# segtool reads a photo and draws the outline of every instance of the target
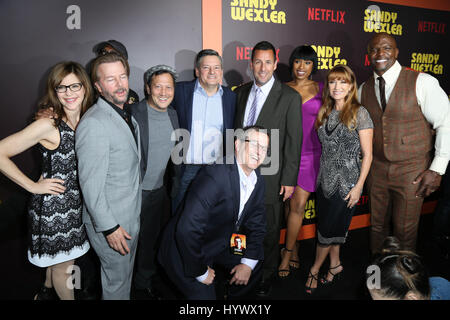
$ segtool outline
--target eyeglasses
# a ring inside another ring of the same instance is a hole
[[[66,85],[60,85],[56,87],[55,86],[55,91],[59,93],[64,93],[66,92],[68,88],[73,92],[75,92],[80,91],[83,85],[81,84],[83,83],[72,83],[74,84]]]
[[[267,146],[264,146],[260,144],[256,141],[254,140],[250,140],[246,139],[245,141],[250,143],[249,144],[254,148],[260,148],[262,151],[267,152],[268,148]]]

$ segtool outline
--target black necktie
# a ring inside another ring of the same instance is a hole
[[[385,111],[386,105],[385,88],[385,80],[381,76],[376,79],[379,81],[380,97],[381,104],[383,112]]]

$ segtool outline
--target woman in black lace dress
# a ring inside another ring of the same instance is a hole
[[[67,285],[74,259],[81,256],[88,251],[89,245],[81,217],[82,204],[80,191],[78,183],[77,168],[74,144],[75,130],[82,114],[92,103],[93,95],[88,76],[80,64],[73,62],[62,62],[53,67],[48,77],[46,93],[40,103],[41,108],[52,107],[56,115],[54,119],[44,118],[35,121],[24,129],[0,141],[0,171],[17,184],[33,194],[29,208],[29,243],[28,258],[31,263],[38,266],[47,268],[45,285],[34,299],[39,299],[48,294],[54,288],[60,299],[74,299],[73,288]],[[36,144],[42,154],[42,173],[40,179],[36,182],[27,177],[10,159],[14,156],[28,149]]]
[[[331,283],[343,270],[340,259],[340,247],[345,241],[355,207],[360,198],[365,180],[369,171],[372,160],[372,148],[373,124],[368,112],[357,100],[357,85],[355,76],[351,69],[344,65],[337,65],[328,74],[323,93],[323,104],[319,110],[318,116],[315,124],[322,147],[316,194],[317,202],[317,238],[316,259],[310,270],[306,284],[306,293],[312,293],[317,286],[319,270],[328,254],[330,258],[330,264],[327,274],[321,279],[321,283]]]

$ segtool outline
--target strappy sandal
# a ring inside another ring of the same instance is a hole
[[[290,267],[294,269],[299,269],[300,267],[300,262],[301,261],[297,260],[290,259],[289,264]]]
[[[321,283],[325,285],[329,285],[340,279],[342,275],[344,269],[338,273],[334,274],[334,273],[330,271],[333,270],[337,268],[342,266],[342,264],[340,264],[336,266],[328,269],[328,273],[323,277],[320,280]],[[326,278],[328,274],[329,272],[333,277],[334,278],[330,281],[329,282]]]
[[[299,269],[300,267],[300,262],[301,261],[292,259],[292,255],[291,254],[291,258],[289,262],[289,266],[293,269]],[[298,242],[295,242],[294,246],[296,250],[295,250],[297,253],[297,259],[298,257]]]
[[[46,287],[43,285],[39,290],[36,295],[35,294],[34,300],[59,300],[59,298],[54,288],[55,287],[50,288]]]
[[[287,278],[290,274],[290,269],[278,269],[278,276],[283,279],[283,278]],[[291,252],[293,251],[288,249],[284,247],[283,247],[280,252],[280,256],[283,257],[283,252],[285,251],[289,252]]]
[[[305,285],[305,292],[310,295],[314,293],[314,292],[317,288],[318,287],[314,288],[311,287],[313,279],[314,281],[315,279],[317,283],[317,287],[319,284],[318,277],[318,273],[315,274],[315,275],[310,272],[312,271],[309,271],[309,274],[307,279],[312,279],[309,281],[309,285]],[[307,282],[308,284],[308,281]]]

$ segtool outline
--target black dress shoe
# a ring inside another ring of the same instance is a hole
[[[75,293],[75,299],[78,300],[101,300],[101,297],[102,293],[100,288],[94,287],[85,287],[85,288],[78,290],[76,289],[74,293]]]
[[[43,285],[39,290],[36,295],[35,294],[34,300],[60,300],[54,288],[49,288]]]
[[[266,297],[270,294],[272,287],[271,283],[267,281],[261,281],[256,291],[256,295],[260,297]]]
[[[162,300],[161,294],[152,288],[146,288],[144,289],[135,289],[134,292],[133,299],[136,300]]]

